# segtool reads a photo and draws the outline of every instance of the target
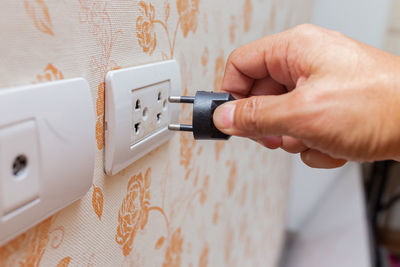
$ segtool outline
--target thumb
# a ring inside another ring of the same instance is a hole
[[[290,129],[290,125],[294,123],[296,106],[294,103],[294,96],[293,92],[285,94],[277,95],[255,96],[234,101],[228,102],[220,106],[215,110],[213,118],[215,126],[221,131],[227,134],[247,137],[251,137],[277,135],[287,135]]]

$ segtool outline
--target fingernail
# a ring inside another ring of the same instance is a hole
[[[215,126],[219,129],[228,129],[232,127],[233,117],[234,113],[235,105],[231,103],[227,103],[220,106],[215,110],[214,115],[213,117]]]

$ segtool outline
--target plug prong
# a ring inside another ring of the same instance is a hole
[[[185,131],[192,132],[193,130],[193,129],[192,125],[178,124],[169,124],[168,127],[169,130],[176,131]]]
[[[194,97],[184,96],[170,96],[168,99],[170,103],[188,103],[193,104],[194,102]]]

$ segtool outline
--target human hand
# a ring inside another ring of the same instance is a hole
[[[324,168],[334,168],[344,165],[347,160],[360,161],[369,161],[389,159],[400,159],[400,61],[398,57],[349,38],[339,33],[311,25],[300,25],[290,30],[255,41],[233,51],[228,60],[222,85],[222,90],[233,94],[238,100],[226,103],[217,108],[214,114],[214,122],[217,128],[228,134],[250,138],[272,149],[280,147],[291,153],[301,153],[302,161],[311,167]]]

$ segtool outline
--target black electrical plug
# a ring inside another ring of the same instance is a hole
[[[222,104],[229,101],[235,100],[231,94],[227,93],[218,93],[202,91],[197,91],[194,97],[182,96],[169,96],[169,102],[174,103],[188,103],[193,104],[192,125],[176,124],[171,124],[167,127],[171,130],[180,131],[188,131],[193,132],[194,139],[202,139],[206,140],[219,139],[226,140],[230,138],[230,136],[223,133],[216,128],[213,121],[213,115],[216,108]]]

